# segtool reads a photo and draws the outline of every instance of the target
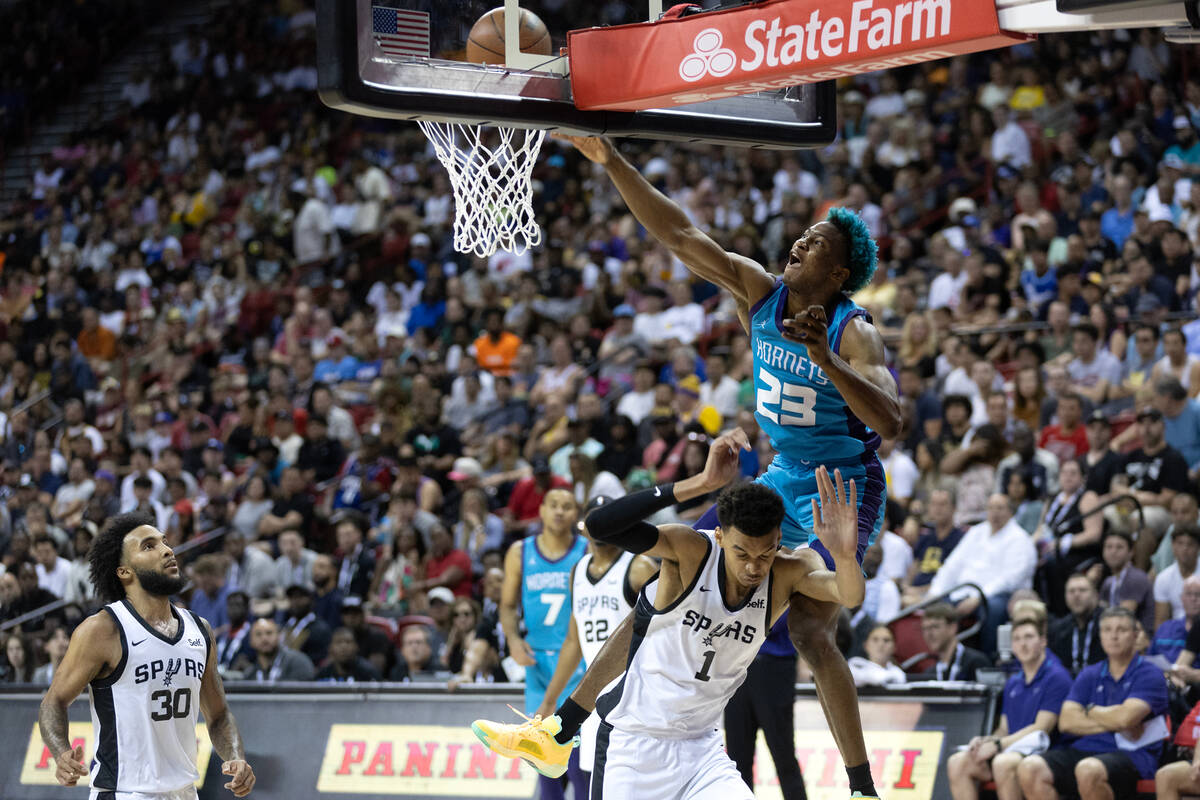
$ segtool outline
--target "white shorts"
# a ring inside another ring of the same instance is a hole
[[[122,792],[91,788],[90,800],[197,800],[198,796],[197,791],[193,785],[189,787],[171,792],[156,793]]]
[[[754,794],[743,780],[735,765],[725,752],[723,736],[716,730],[699,738],[677,739],[659,739],[646,735],[623,732],[602,721],[599,727],[592,778],[590,800],[624,800],[631,797],[640,800],[754,800]]]
[[[587,718],[580,727],[579,764],[581,771],[589,773],[593,771],[597,737],[600,721],[599,714],[593,711]]]

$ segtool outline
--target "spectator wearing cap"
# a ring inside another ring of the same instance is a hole
[[[1168,375],[1157,379],[1153,384],[1154,396],[1154,405],[1163,413],[1164,419],[1165,437],[1180,453],[1189,466],[1189,479],[1194,481],[1200,471],[1200,400],[1188,397],[1187,390],[1175,377]]]
[[[1110,608],[1101,615],[1099,636],[1107,658],[1103,662],[1086,667],[1075,680],[1059,714],[1059,730],[1078,737],[1069,746],[1025,758],[1018,769],[1021,789],[1026,797],[1080,796],[1085,797],[1135,797],[1137,780],[1153,778],[1169,732],[1167,719],[1168,693],[1163,673],[1136,653],[1137,631],[1134,616],[1125,608]]]
[[[1168,444],[1165,438],[1165,422],[1162,412],[1153,406],[1146,406],[1138,411],[1137,426],[1142,442],[1142,446],[1126,454],[1119,469],[1113,478],[1110,490],[1113,494],[1132,494],[1141,505],[1141,519],[1145,522],[1138,533],[1136,562],[1143,567],[1149,566],[1150,557],[1171,520],[1168,507],[1176,493],[1189,491],[1187,463],[1179,452]],[[1137,513],[1119,505],[1107,506],[1103,514],[1111,528],[1132,534],[1136,529]]]
[[[205,554],[196,559],[191,568],[192,578],[195,588],[189,605],[189,609],[209,622],[214,630],[228,625],[226,602],[231,589],[227,584],[221,557],[215,554]]]
[[[1163,156],[1176,156],[1183,164],[1182,171],[1190,177],[1196,177],[1200,170],[1200,143],[1191,120],[1186,115],[1180,114],[1174,117],[1172,126],[1175,138],[1175,143],[1168,147]]]
[[[1163,356],[1155,365],[1151,373],[1151,380],[1156,383],[1160,378],[1172,377],[1182,386],[1188,397],[1196,398],[1200,393],[1200,358],[1188,352],[1187,339],[1183,331],[1177,328],[1172,328],[1162,333]]]
[[[343,510],[334,516],[335,534],[340,562],[338,568],[337,587],[345,597],[353,596],[361,599],[367,596],[373,579],[376,563],[374,550],[366,544],[365,540],[369,527],[368,520],[362,513],[352,510]]]
[[[1193,524],[1173,526],[1170,539],[1175,562],[1163,570],[1155,577],[1153,590],[1155,603],[1155,631],[1169,619],[1182,619],[1186,616],[1182,597],[1185,581],[1196,574],[1197,558],[1200,554],[1200,527]]]
[[[504,310],[493,306],[484,312],[484,333],[474,341],[474,354],[479,366],[488,371],[494,376],[511,376],[517,353],[522,343],[521,338],[504,328]]]
[[[280,614],[281,623],[280,628],[284,647],[304,653],[315,665],[324,660],[328,650],[332,629],[325,619],[315,613],[313,591],[302,585],[294,584],[287,587],[285,591],[288,606],[286,611]],[[334,613],[340,615],[340,609],[335,609]]]

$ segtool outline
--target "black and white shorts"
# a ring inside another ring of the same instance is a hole
[[[631,797],[640,800],[754,800],[754,795],[725,751],[723,736],[716,730],[699,738],[663,739],[614,729],[609,723],[601,722],[598,730],[590,800],[624,800]]]

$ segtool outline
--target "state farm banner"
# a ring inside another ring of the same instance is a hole
[[[359,686],[342,692],[243,694],[231,684],[228,698],[259,781],[252,797],[357,800],[364,798],[533,798],[537,774],[523,761],[499,757],[482,746],[468,728],[475,718],[515,719],[505,703],[521,703],[519,692],[402,694]],[[871,769],[877,786],[889,800],[950,800],[944,762],[957,745],[980,733],[995,694],[989,691],[968,690],[924,696],[908,689],[860,699]],[[9,758],[0,760],[0,798],[26,800],[80,800],[87,792],[55,785],[54,765],[35,725],[40,695],[0,694],[0,741],[6,742]],[[795,702],[796,748],[810,800],[845,800],[848,792],[846,772],[813,691],[805,689]],[[212,750],[204,724],[197,726],[200,800],[228,799],[218,755]],[[780,791],[769,752],[760,734],[757,746],[754,795],[763,800],[780,800]],[[94,741],[85,701],[81,697],[69,710],[71,743],[83,745],[85,762],[92,758]]]
[[[661,21],[569,31],[568,53],[574,102],[579,108],[633,111],[674,106],[853,75],[1016,44],[1033,37],[1000,29],[994,0],[769,0],[756,4]]]

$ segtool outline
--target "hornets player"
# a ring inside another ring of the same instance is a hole
[[[857,561],[880,532],[886,492],[884,472],[875,454],[880,435],[893,439],[900,433],[901,417],[896,385],[886,366],[883,342],[866,311],[850,301],[849,294],[868,284],[876,266],[876,247],[864,223],[849,209],[833,208],[826,219],[811,226],[792,246],[781,280],[741,254],[727,252],[689,221],[682,209],[649,184],[607,139],[567,137],[589,160],[604,166],[635,218],[697,276],[718,285],[733,294],[742,323],[750,335],[753,353],[757,420],[778,454],[759,481],[775,490],[783,500],[782,544],[790,548],[810,545],[832,569],[834,565],[825,547],[812,534],[811,500],[817,498],[816,470],[819,464],[834,468],[859,485]],[[875,797],[852,677],[832,638],[838,605],[799,595],[793,599],[788,628],[793,642],[813,671],[819,699],[846,766],[852,797]],[[588,669],[599,673],[565,703],[564,736],[595,701],[590,689],[625,667],[620,648],[610,648]],[[712,510],[697,523],[697,528],[714,527]]]
[[[186,586],[172,551],[150,517],[133,512],[112,518],[90,549],[91,579],[108,605],[79,625],[40,707],[39,722],[42,739],[54,758],[58,783],[73,787],[81,777],[90,777],[91,800],[184,800],[196,798],[197,713],[203,711],[213,748],[224,761],[221,771],[232,778],[224,787],[240,798],[248,794],[256,783],[235,721],[226,704],[210,628],[201,618],[172,604],[168,599]],[[68,732],[67,708],[84,688],[88,688],[96,749],[89,769],[82,762],[82,747],[71,748]]]
[[[739,474],[739,451],[750,447],[740,428],[717,438],[702,474],[633,494],[601,506],[587,518],[587,530],[596,541],[663,560],[661,570],[641,591],[633,615],[634,636],[626,652],[627,669],[602,692],[596,707],[601,716],[591,788],[592,798],[637,798],[641,800],[753,800],[754,794],[724,751],[716,725],[775,621],[785,613],[794,594],[852,606],[861,603],[865,590],[863,575],[855,566],[859,526],[855,482],[844,485],[838,471],[815,470],[820,505],[811,500],[812,528],[839,569],[830,571],[812,549],[784,554],[778,549],[784,506],[777,492],[762,484],[741,483],[723,491],[717,502],[719,523],[711,532],[674,524],[656,527],[643,520],[672,505],[721,488]],[[476,733],[497,752],[525,757],[541,769],[564,761],[571,748],[555,741],[555,718],[529,720],[524,726],[498,726],[482,721],[475,722]]]
[[[545,494],[539,512],[542,528],[537,535],[512,543],[506,554],[499,612],[501,624],[513,659],[525,668],[525,712],[533,715],[542,703],[568,631],[571,615],[569,583],[573,568],[585,556],[587,541],[577,531],[578,508],[573,492],[565,488],[553,488]],[[557,773],[539,777],[540,797],[546,800],[562,800],[565,794],[558,779],[566,770],[575,789],[575,797],[586,796],[587,783],[579,768],[578,755],[572,755],[569,764],[564,761]],[[578,667],[566,685],[564,694],[572,692],[584,673]],[[522,636],[518,616],[518,606],[525,632]],[[555,705],[561,699],[556,696],[549,701]]]

